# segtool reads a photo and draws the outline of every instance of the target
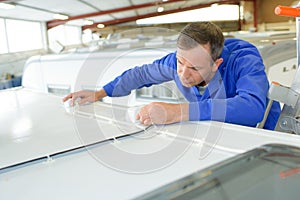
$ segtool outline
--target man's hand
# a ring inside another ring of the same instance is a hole
[[[155,124],[169,124],[178,122],[183,121],[188,121],[189,119],[189,109],[188,104],[175,104],[159,102],[153,102],[141,108],[139,112],[136,117],[137,120],[140,120],[141,123],[146,125]]]
[[[88,91],[80,91],[68,94],[67,96],[63,98],[63,102],[67,101],[67,100],[71,99],[71,101],[70,105],[73,106],[76,99],[80,98],[80,100],[78,102],[79,106],[81,104],[87,103],[91,103],[103,98],[107,96],[105,90],[101,89],[101,90],[96,92]]]

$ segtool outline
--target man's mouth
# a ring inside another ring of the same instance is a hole
[[[181,80],[184,85],[191,85],[192,81],[188,81],[188,80],[181,79]]]

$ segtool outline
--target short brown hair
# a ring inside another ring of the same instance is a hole
[[[177,40],[177,44],[178,48],[185,49],[190,49],[195,47],[199,44],[203,45],[208,44],[209,44],[212,58],[214,61],[219,58],[222,52],[224,43],[224,36],[220,27],[210,22],[195,22],[197,23],[192,23],[184,27],[180,33]]]

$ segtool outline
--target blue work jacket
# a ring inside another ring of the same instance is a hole
[[[176,52],[171,53],[153,62],[153,63],[135,67],[126,71],[109,83],[103,87],[109,97],[124,96],[130,94],[131,90],[143,87],[148,87],[154,84],[159,84],[167,81],[174,80],[179,89],[189,103],[189,121],[206,120],[212,120],[254,127],[262,120],[266,107],[268,101],[267,96],[269,85],[264,66],[263,61],[256,47],[248,42],[238,39],[229,38],[225,39],[224,48],[222,53],[223,63],[219,66],[218,71],[210,81],[202,96],[196,86],[190,87],[186,87],[181,84],[177,71],[177,65]],[[280,106],[278,102],[273,102],[270,112],[264,127],[266,129],[274,130],[280,113]]]

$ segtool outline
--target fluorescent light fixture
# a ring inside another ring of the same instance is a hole
[[[82,33],[87,34],[92,34],[92,30],[90,29],[86,29],[82,31],[84,32]]]
[[[95,23],[91,20],[85,19],[77,19],[75,20],[71,20],[67,21],[66,25],[67,24],[69,25],[80,26],[91,25]]]
[[[187,11],[164,15],[148,18],[136,20],[136,23],[139,25],[163,24],[176,23],[185,23],[189,22],[206,21],[225,21],[238,20],[239,18],[239,6],[237,5],[220,5],[216,6]]]
[[[157,12],[163,12],[164,11],[164,7],[161,6],[157,8]]]
[[[14,9],[16,6],[12,4],[4,3],[0,3],[0,8],[3,9]]]
[[[100,28],[100,29],[105,27],[105,25],[103,24],[98,24],[97,27]]]
[[[58,14],[54,14],[53,17],[55,19],[65,20],[69,18],[67,15],[65,15],[57,13]]]
[[[95,23],[91,20],[84,20],[84,25],[91,25]]]

